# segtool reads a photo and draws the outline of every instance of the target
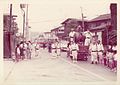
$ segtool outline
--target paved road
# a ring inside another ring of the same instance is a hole
[[[82,68],[88,71],[98,75],[105,78],[106,80],[115,81],[117,80],[117,73],[112,71],[107,67],[102,64],[96,64],[98,65],[94,64],[89,64],[91,63],[89,58],[88,61],[79,61],[76,63],[78,67],[79,66],[81,68]],[[66,57],[66,53],[62,53],[62,56],[64,59],[65,60],[68,62],[72,62],[72,60],[71,59]]]
[[[54,58],[45,50],[41,50],[40,52],[40,56],[38,57],[33,57],[32,60],[27,60],[21,61],[18,63],[16,63],[9,73],[5,78],[4,83],[6,85],[21,85],[19,84],[26,85],[34,85],[40,82],[44,83],[45,82],[49,83],[51,82],[55,82],[59,83],[64,82],[69,82],[70,84],[74,82],[92,82],[111,82],[111,80],[97,74],[82,67],[82,64],[80,67],[78,62],[77,64],[71,62],[65,58],[63,57],[58,58]],[[114,84],[114,80],[112,83],[109,84],[113,85]],[[66,54],[61,54],[64,55]]]

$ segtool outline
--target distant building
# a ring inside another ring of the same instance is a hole
[[[45,39],[49,40],[51,37],[51,32],[44,32],[44,35],[43,35]]]
[[[59,39],[63,39],[65,31],[64,30],[64,26],[59,26],[59,27],[52,29],[51,32],[52,34],[57,36]]]

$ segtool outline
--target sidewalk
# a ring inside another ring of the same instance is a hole
[[[17,62],[13,62],[12,59],[4,59],[3,66],[3,73],[4,71],[3,76],[4,79],[3,80],[3,83],[8,77],[12,71],[16,63]]]

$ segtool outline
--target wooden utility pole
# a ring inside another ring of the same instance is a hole
[[[28,19],[28,5],[27,3],[26,14],[26,39],[29,40],[29,32]]]
[[[81,12],[82,20],[82,30],[84,33],[84,17],[82,9],[82,7],[79,8],[81,8]]]
[[[25,10],[24,9],[26,5],[24,4],[20,4],[20,8],[22,9],[23,13],[23,41],[25,41]]]
[[[9,19],[10,17],[9,29],[9,36],[8,34],[9,40],[9,46],[10,58],[12,57],[11,52],[12,54],[12,50],[11,39],[11,34],[12,22],[12,4],[10,4],[10,15]]]

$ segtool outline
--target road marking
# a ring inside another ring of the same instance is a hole
[[[71,65],[76,67],[86,72],[99,78],[105,81],[109,81],[110,80],[106,79],[105,78],[94,73],[83,68],[74,63],[72,63],[68,61],[63,58],[61,58],[62,60],[70,64]]]

